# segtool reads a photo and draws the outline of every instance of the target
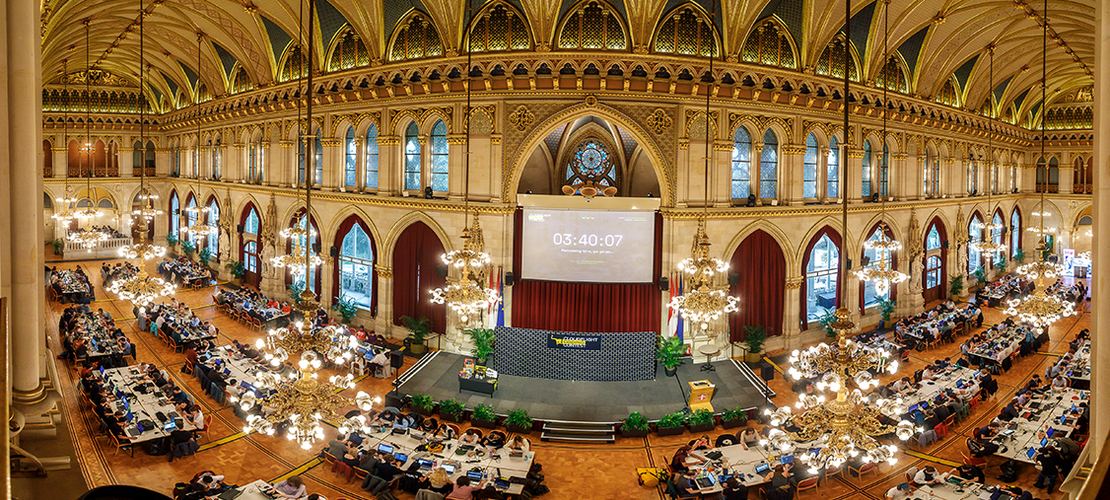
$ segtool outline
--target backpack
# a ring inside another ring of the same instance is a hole
[[[658,486],[661,482],[665,482],[669,478],[669,474],[665,469],[655,468],[637,468],[638,481],[641,486],[646,486],[652,488]]]

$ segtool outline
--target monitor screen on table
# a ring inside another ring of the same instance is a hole
[[[466,474],[467,477],[473,480],[481,480],[482,478],[482,473],[478,471],[468,471]]]
[[[794,459],[794,455],[790,454],[782,457],[781,456],[780,463],[784,465],[788,464],[793,463]]]
[[[395,459],[402,463],[407,462],[408,458],[408,455],[401,453],[396,453],[393,455]]]
[[[756,467],[755,471],[757,474],[761,474],[770,470],[770,464],[766,463],[762,463]]]
[[[613,283],[649,283],[653,281],[655,242],[655,211],[549,209],[548,208],[524,208],[523,221],[521,278],[532,280]]]
[[[424,459],[420,459],[419,458],[418,463],[422,468],[430,468],[434,466],[434,462],[432,460]]]
[[[456,469],[455,465],[449,464],[444,464],[441,466],[448,474],[452,474],[454,473]]]

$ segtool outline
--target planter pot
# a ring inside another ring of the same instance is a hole
[[[426,353],[426,346],[423,344],[414,344],[416,343],[410,345],[408,349],[410,353],[416,355],[420,355]]]
[[[721,424],[724,429],[729,429],[743,426],[746,424],[746,420],[742,419],[735,419],[733,420],[721,420]]]
[[[413,411],[420,414],[426,417],[432,416],[435,412],[435,407],[430,408],[426,408],[415,405],[410,406]]]
[[[685,432],[685,427],[660,427],[656,429],[659,436],[666,436],[679,435]]]
[[[620,431],[620,435],[627,438],[646,437],[649,432],[647,429],[641,430],[624,430],[623,427]]]
[[[498,426],[496,420],[490,421],[483,420],[472,417],[470,421],[473,426],[483,428],[490,429],[494,429]]]
[[[960,297],[961,298],[959,294],[950,294],[949,297],[951,301],[956,302],[960,301]]]
[[[241,287],[242,285],[242,279],[233,277],[230,281],[231,284],[237,287]]]
[[[459,423],[462,421],[462,414],[450,414],[439,412],[440,418],[441,421]]]
[[[892,320],[886,320],[882,322],[883,329],[890,329],[894,326],[894,321]]]
[[[750,363],[757,363],[761,361],[763,356],[762,353],[756,353],[746,352],[744,358],[745,362]]]
[[[677,371],[677,367],[673,368],[665,368],[665,375],[669,377],[673,377],[676,376]]]
[[[712,431],[715,427],[715,422],[708,422],[710,423],[698,424],[689,426],[689,430],[693,433],[700,433]]]
[[[530,434],[532,430],[532,426],[519,426],[511,424],[506,424],[506,429],[510,432],[518,434]]]

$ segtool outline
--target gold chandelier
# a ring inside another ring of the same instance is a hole
[[[716,285],[718,275],[726,273],[729,267],[728,263],[720,259],[710,257],[710,242],[705,230],[706,223],[705,218],[701,217],[693,240],[692,255],[679,263],[679,269],[688,275],[691,283],[689,291],[675,297],[669,302],[669,307],[678,311],[684,319],[698,323],[701,330],[708,330],[709,322],[718,320],[722,316],[739,310],[737,297],[728,295],[728,285]]]
[[[831,325],[838,334],[837,344],[830,346],[823,343],[803,351],[795,350],[790,357],[791,366],[789,372],[795,379],[821,377],[816,387],[821,391],[829,390],[836,393],[836,398],[826,400],[825,396],[801,394],[795,406],[802,411],[795,416],[788,405],[774,411],[765,409],[772,426],[776,427],[761,444],[774,446],[780,453],[789,454],[799,442],[809,442],[821,451],[799,455],[802,462],[807,464],[811,473],[817,473],[819,469],[839,467],[849,459],[861,455],[864,462],[896,462],[894,455],[899,449],[893,445],[883,446],[875,438],[892,432],[903,442],[914,434],[914,425],[904,419],[894,426],[881,423],[881,417],[902,415],[902,399],[887,399],[864,396],[862,391],[880,386],[880,381],[871,375],[872,368],[895,374],[898,364],[896,360],[885,364],[891,353],[886,350],[866,347],[849,339],[848,334],[854,327],[848,308],[839,308],[835,314],[837,319]],[[787,432],[777,428],[788,422],[797,427],[799,431]],[[852,380],[858,388],[849,391],[847,384]]]
[[[271,257],[271,262],[277,269],[288,268],[294,278],[304,276],[310,268],[315,269],[323,264],[323,259],[309,249],[310,242],[314,240],[317,233],[311,228],[311,224],[306,211],[305,215],[296,222],[293,227],[284,229],[278,233],[284,238],[290,240],[291,244],[290,253]],[[304,228],[300,227],[303,223]]]
[[[479,317],[483,311],[496,304],[501,300],[495,289],[483,287],[479,283],[491,262],[490,256],[483,251],[484,244],[477,211],[475,211],[471,228],[464,228],[460,237],[463,241],[463,249],[442,254],[441,258],[446,265],[460,270],[460,276],[457,282],[432,291],[432,303],[445,304],[458,315],[462,324],[467,324],[473,319]]]
[[[196,178],[197,184],[194,200],[195,206],[186,207],[185,211],[189,214],[186,220],[188,224],[188,218],[195,218],[196,222],[185,226],[180,229],[181,237],[191,236],[198,245],[206,238],[217,234],[219,229],[217,225],[201,222],[208,217],[210,207],[200,205],[201,201],[201,177],[199,169],[201,136],[201,120],[197,119],[197,149],[196,162],[199,164],[195,166],[197,174]],[[205,34],[197,32],[198,46],[198,68],[201,68],[202,41]]]
[[[116,280],[108,287],[108,291],[119,296],[119,300],[130,301],[139,308],[140,313],[145,313],[146,307],[159,298],[174,294],[176,289],[174,284],[156,276],[151,276],[144,270],[140,269],[137,274],[129,278]]]
[[[886,235],[886,222],[880,222],[877,230],[877,239],[870,239],[864,243],[865,248],[875,251],[878,264],[872,267],[864,267],[854,272],[857,278],[866,282],[873,282],[877,294],[886,295],[891,286],[908,280],[908,275],[892,268],[887,258],[894,252],[902,248],[902,244]]]
[[[323,355],[327,359],[339,365],[344,365],[353,358],[351,350],[358,348],[358,340],[345,329],[334,326],[326,326],[318,328],[314,328],[309,324],[307,329],[304,321],[298,321],[284,327],[270,330],[265,338],[257,339],[256,346],[260,349],[265,349],[273,354],[267,354],[266,359],[276,367],[288,359],[289,353],[302,352],[313,352]]]
[[[1037,280],[1035,291],[1032,295],[1017,299],[1012,299],[1007,302],[1008,306],[1004,313],[1017,317],[1022,322],[1027,323],[1036,328],[1038,333],[1043,333],[1044,329],[1062,318],[1070,316],[1076,312],[1072,304],[1057,295],[1050,295],[1046,293],[1042,279]]]

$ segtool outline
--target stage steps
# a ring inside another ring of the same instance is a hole
[[[542,426],[541,441],[562,441],[603,443],[610,444],[615,442],[616,431],[613,424],[584,422],[562,421],[546,421]]]

